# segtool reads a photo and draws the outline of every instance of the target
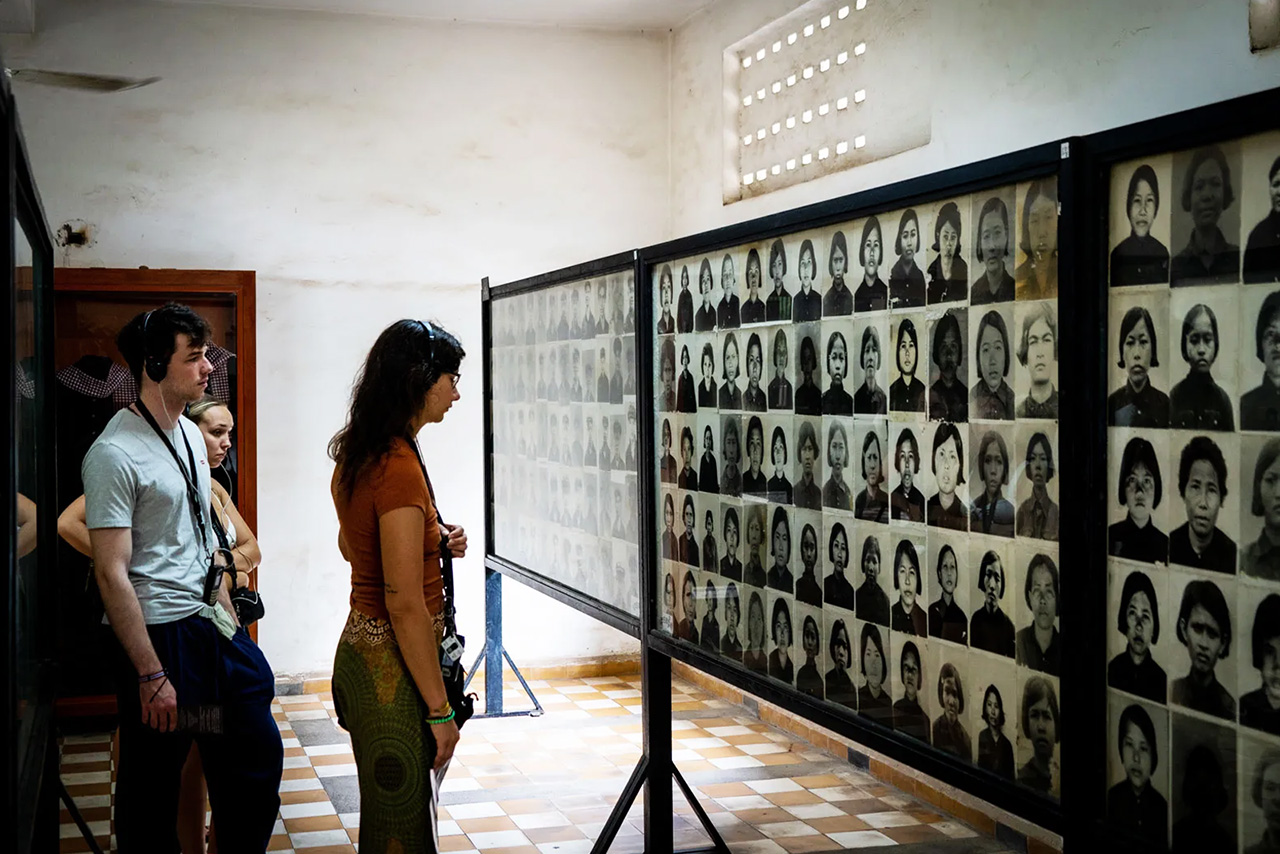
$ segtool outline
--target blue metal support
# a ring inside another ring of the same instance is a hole
[[[469,686],[482,660],[485,668],[485,713],[473,716],[477,719],[489,717],[503,717],[527,715],[537,717],[543,714],[544,710],[532,690],[503,646],[502,635],[502,574],[486,567],[485,574],[485,641],[474,663],[468,672],[464,688]],[[503,692],[503,660],[510,666],[533,705],[533,709],[508,712],[504,711]]]

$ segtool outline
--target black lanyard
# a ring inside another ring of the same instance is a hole
[[[161,429],[140,397],[135,404],[138,411],[159,437],[171,454],[184,480],[193,518],[205,552],[210,552],[204,516],[203,503],[200,499],[198,488],[195,483],[196,465],[192,449],[184,430],[178,422],[178,430],[182,435],[187,452],[190,465],[190,474],[184,465],[169,438]]]
[[[452,562],[452,555],[449,550],[446,537],[442,536],[439,551],[442,579],[444,591],[443,618],[446,629],[446,636],[456,633],[454,602],[454,582]],[[416,438],[411,438],[410,443],[420,466],[432,503],[435,508],[438,524],[443,527],[445,523],[440,515],[433,487],[425,466]]]

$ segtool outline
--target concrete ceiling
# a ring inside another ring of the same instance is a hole
[[[467,22],[554,26],[614,30],[671,29],[698,11],[712,4],[715,0],[166,0],[174,2],[261,8],[314,11]]]

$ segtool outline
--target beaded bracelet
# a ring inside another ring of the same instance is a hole
[[[154,673],[138,677],[138,683],[143,684],[157,680],[167,676],[167,672],[164,668]]]
[[[455,719],[455,713],[451,708],[446,716],[439,718],[429,718],[425,719],[425,722],[430,725],[439,725],[447,723]]]

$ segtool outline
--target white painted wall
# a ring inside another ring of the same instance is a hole
[[[721,202],[723,103],[722,50],[798,6],[797,0],[720,0],[676,29],[672,41],[671,124],[671,204],[674,235],[685,235],[1002,154],[1047,141],[1098,131],[1280,85],[1280,49],[1256,56],[1249,53],[1248,4],[1239,0],[951,0],[926,4],[930,23],[918,33],[919,49],[894,61],[926,66],[933,83],[920,96],[932,101],[932,142],[924,148],[726,207]]]
[[[9,65],[164,78],[159,84],[111,96],[15,85],[27,142],[50,224],[78,218],[97,225],[97,245],[58,260],[76,265],[251,269],[258,274],[259,534],[264,557],[260,581],[269,612],[259,638],[276,672],[326,672],[347,610],[348,568],[338,553],[325,444],[341,422],[353,373],[380,329],[401,316],[433,317],[458,334],[471,356],[464,365],[463,398],[443,425],[424,432],[424,448],[448,516],[471,530],[473,555],[459,565],[463,629],[478,650],[483,638],[479,279],[510,280],[666,237],[667,35],[589,33],[543,28],[502,28],[195,6],[41,0],[41,34],[3,39]],[[521,665],[633,652],[634,641],[515,583],[505,583],[507,646]]]

